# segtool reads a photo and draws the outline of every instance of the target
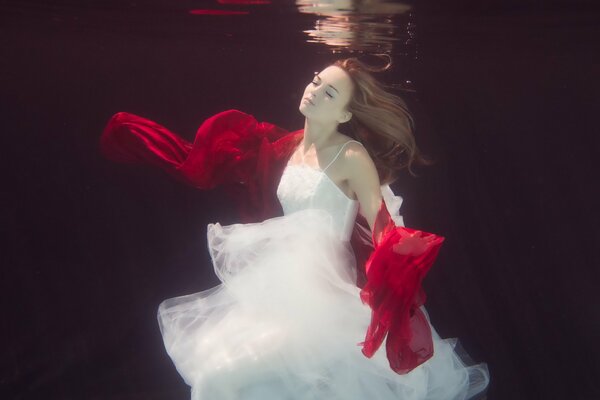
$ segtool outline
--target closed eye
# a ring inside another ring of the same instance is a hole
[[[310,83],[314,86],[316,86],[320,84],[320,82],[321,78],[317,75],[319,74],[315,74],[314,80]],[[331,93],[327,92],[324,93],[330,98],[332,98],[334,97]]]

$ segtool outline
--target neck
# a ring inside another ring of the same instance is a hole
[[[306,118],[304,128],[304,136],[303,145],[304,151],[307,151],[313,144],[315,148],[317,150],[327,146],[331,139],[337,132],[338,123],[333,123],[325,124],[313,121]]]

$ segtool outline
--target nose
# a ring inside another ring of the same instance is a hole
[[[314,100],[320,96],[321,87],[314,87],[310,89],[308,93],[308,97],[312,100]]]

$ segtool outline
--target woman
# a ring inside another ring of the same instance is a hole
[[[192,145],[154,122],[123,112],[112,117],[101,139],[104,154],[117,161],[155,164],[200,189],[226,184],[240,202],[242,213],[252,223],[223,226],[214,223],[208,226],[208,242],[214,268],[222,283],[206,291],[163,301],[159,308],[158,317],[167,352],[197,399],[466,399],[483,391],[490,380],[485,364],[466,366],[454,350],[454,341],[441,339],[430,324],[425,311],[421,281],[434,260],[443,238],[403,227],[397,211],[399,201],[384,184],[390,183],[401,169],[422,161],[411,133],[412,121],[401,99],[384,91],[369,73],[369,68],[355,59],[344,59],[322,70],[306,87],[298,110],[306,117],[304,129],[291,133],[234,110],[215,115],[201,126]],[[354,139],[339,132],[338,126],[349,122]],[[386,353],[377,350],[385,339]],[[367,240],[362,217],[368,225]]]

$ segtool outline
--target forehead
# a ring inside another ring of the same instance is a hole
[[[348,75],[342,68],[335,66],[329,66],[323,70],[318,74],[320,78],[328,84],[333,86],[339,91],[350,92],[353,86],[351,78]]]

